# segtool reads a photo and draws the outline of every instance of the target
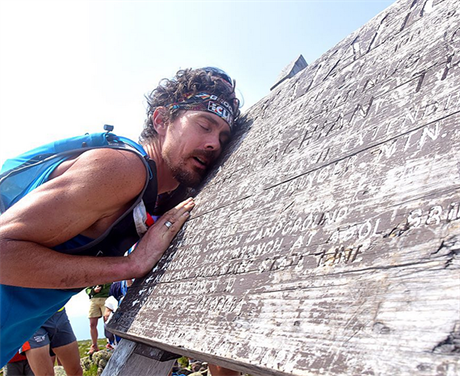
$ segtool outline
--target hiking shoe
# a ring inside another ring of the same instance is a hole
[[[90,349],[89,349],[88,353],[90,356],[94,353],[100,351],[98,347],[94,345],[91,345]]]

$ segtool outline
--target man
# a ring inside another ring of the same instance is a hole
[[[105,303],[109,295],[110,290],[112,284],[107,284],[99,285],[86,288],[85,290],[90,299],[90,303],[88,316],[90,323],[90,334],[92,343],[89,352],[90,356],[95,352],[99,351],[98,342],[98,331],[97,327],[99,318],[103,317],[105,313]],[[105,323],[105,318],[103,318],[103,319]]]
[[[139,156],[129,151],[106,148],[87,150],[75,158],[64,161],[54,169],[47,181],[21,199],[0,216],[0,228],[1,358],[2,365],[6,363],[35,330],[83,287],[142,277],[152,269],[188,217],[194,206],[193,198],[187,199],[165,213],[148,230],[138,244],[136,250],[126,257],[99,257],[68,254],[70,250],[103,236],[127,211],[144,189],[149,173]],[[179,71],[173,80],[164,80],[148,97],[148,117],[140,138],[141,145],[155,163],[158,194],[165,195],[181,186],[190,187],[198,184],[221,153],[231,136],[239,111],[233,83],[224,72],[211,68]]]

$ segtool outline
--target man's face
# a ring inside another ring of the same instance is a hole
[[[162,150],[162,155],[165,162],[172,172],[175,179],[180,183],[190,187],[195,186],[200,183],[206,173],[221,153],[223,148],[228,142],[230,138],[230,128],[226,121],[211,113],[203,111],[184,111],[181,115],[168,125]]]

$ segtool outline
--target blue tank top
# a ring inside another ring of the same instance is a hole
[[[4,366],[15,354],[18,350],[44,322],[67,303],[71,297],[83,289],[49,289],[27,288],[0,284],[0,368]],[[121,248],[128,249],[133,243],[129,246],[125,245],[127,237],[125,233],[115,231],[115,235],[111,232],[105,236],[105,240],[95,247],[102,247],[103,252],[98,252],[102,255],[107,255],[111,249],[116,248],[119,256],[124,254],[119,252]],[[54,248],[57,252],[72,253],[72,250],[80,250],[96,240],[80,235],[78,235],[72,239]],[[125,219],[132,217],[133,206],[122,215]],[[140,240],[135,233],[129,240],[130,242]],[[136,203],[142,199],[143,192],[137,199]],[[148,166],[151,174],[152,166]],[[156,186],[156,177],[153,178]],[[81,251],[77,254],[86,254]],[[48,172],[49,176],[53,169]],[[147,182],[144,190],[148,187]]]

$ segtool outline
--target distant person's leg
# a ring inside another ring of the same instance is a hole
[[[98,329],[97,331],[98,318],[89,318],[90,322],[90,332],[92,344],[89,353],[91,354],[95,352],[99,351],[97,340],[98,340]]]
[[[37,348],[33,348],[25,352],[28,362],[31,368],[35,375],[40,376],[54,376],[54,367],[50,353],[50,348],[49,343],[45,346]]]
[[[82,368],[80,364],[80,358],[79,354],[78,343],[75,341],[69,344],[59,347],[53,347],[53,351],[57,356],[60,360],[63,366],[67,376],[82,376],[83,372]]]

